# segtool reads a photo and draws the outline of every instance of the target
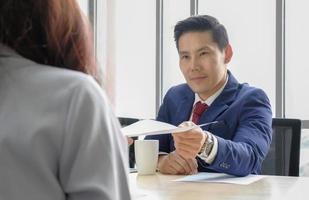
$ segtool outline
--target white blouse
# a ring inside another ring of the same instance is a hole
[[[103,200],[131,199],[128,187],[128,170],[127,143],[121,132],[119,123],[113,113],[106,97],[99,85],[90,76],[75,71],[37,64],[20,56],[10,49],[0,44],[0,188],[0,199],[7,200],[12,199],[35,200],[62,200],[66,199],[75,200],[83,199],[88,200]]]

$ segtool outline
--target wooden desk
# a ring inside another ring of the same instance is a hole
[[[174,180],[184,176],[163,175],[159,173],[155,175],[143,176],[139,176],[135,173],[131,173],[129,176],[131,191],[133,200],[199,200],[203,199],[212,200],[226,200],[230,199],[237,200],[252,200],[250,199],[263,200],[277,199],[280,200],[284,199],[295,200],[309,200],[309,177],[294,177],[272,176],[267,176],[258,181],[248,185],[241,185],[218,183],[175,182],[171,180]]]

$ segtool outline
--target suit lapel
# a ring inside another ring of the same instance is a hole
[[[188,121],[190,117],[192,109],[192,107],[194,100],[194,94],[191,90],[190,92],[188,92],[186,96],[180,101],[175,114],[176,114],[175,121],[175,125],[177,125],[177,126],[183,122],[184,121]]]
[[[219,115],[220,117],[220,114],[224,112],[229,106],[225,104],[220,104],[222,105],[211,105],[202,115],[199,120],[201,125],[201,123],[204,123],[211,122],[216,120]]]

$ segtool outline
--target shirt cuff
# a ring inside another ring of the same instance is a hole
[[[218,150],[218,141],[216,137],[216,135],[215,137],[212,133],[212,137],[214,141],[214,144],[210,153],[208,157],[203,160],[208,164],[211,164],[214,160],[217,154]]]

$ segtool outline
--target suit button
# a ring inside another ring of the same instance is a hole
[[[219,165],[219,166],[226,169],[230,168],[230,165],[224,162]]]

